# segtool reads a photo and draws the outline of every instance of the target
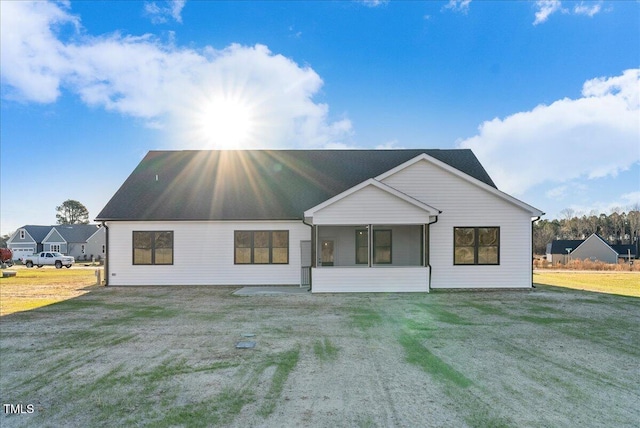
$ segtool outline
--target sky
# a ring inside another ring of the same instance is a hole
[[[373,0],[335,1],[127,1],[31,2],[0,1],[0,233],[7,234],[26,224],[55,224],[56,207],[69,198],[85,204],[93,220],[149,150],[218,149],[403,149],[472,149],[500,189],[545,212],[547,219],[560,218],[568,209],[585,214],[627,210],[640,204],[640,1],[492,1],[470,0],[416,1]]]

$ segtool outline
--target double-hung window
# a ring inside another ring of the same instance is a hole
[[[234,231],[234,264],[289,264],[289,232],[286,230],[278,231]]]
[[[454,265],[499,265],[500,243],[500,227],[454,227]]]
[[[173,231],[133,231],[133,265],[173,265]]]

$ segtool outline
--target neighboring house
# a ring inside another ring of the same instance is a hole
[[[99,260],[106,256],[106,245],[105,230],[98,224],[76,224],[74,225],[36,226],[31,225],[23,226],[16,231],[7,242],[8,246],[13,252],[13,258],[17,260],[27,255],[43,251],[55,251],[72,256],[78,260]]]
[[[470,149],[455,150],[280,150],[222,151],[150,151],[96,218],[105,225],[108,255],[105,275],[109,285],[257,285],[302,284],[310,278],[312,292],[426,291],[438,288],[530,288],[532,284],[532,222],[544,213],[498,189]]]
[[[546,259],[548,263],[555,264],[566,264],[570,260],[569,256],[570,252],[579,246],[584,240],[555,240],[547,244],[546,255]]]
[[[7,247],[12,250],[14,260],[20,260],[25,256],[44,251],[42,242],[47,235],[51,230],[53,226],[25,225],[14,232],[12,236],[7,241]]]
[[[600,236],[594,233],[587,238],[570,253],[570,258],[576,260],[585,260],[598,261],[606,263],[617,263],[618,259],[618,253]]]
[[[594,233],[584,240],[557,240],[553,241],[547,245],[547,262],[554,264],[565,264],[571,260],[583,260],[600,261],[606,263],[617,263],[619,259],[628,260],[629,256],[633,259],[637,258],[637,249],[636,245],[611,245],[602,237]]]

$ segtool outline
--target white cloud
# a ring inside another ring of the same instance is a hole
[[[601,7],[602,3],[601,1],[595,3],[585,4],[585,2],[582,2],[574,7],[574,14],[580,14],[592,17],[601,11]]]
[[[77,31],[72,41],[60,40],[57,31],[60,25],[80,25],[80,19],[70,14],[67,9],[51,3],[2,2],[1,40],[3,96],[26,102],[53,103],[59,98],[62,88],[80,97],[86,104],[144,119],[151,128],[162,128],[170,124],[171,129],[185,131],[193,127],[194,120],[205,106],[215,100],[224,100],[242,104],[252,115],[254,143],[264,146],[274,145],[319,146],[349,138],[352,126],[348,119],[333,121],[328,120],[328,105],[313,101],[324,82],[312,68],[300,66],[290,59],[272,52],[264,45],[246,46],[232,45],[222,49],[207,47],[200,49],[178,47],[173,41],[164,42],[152,35],[133,36],[115,33],[98,37],[82,36]],[[201,136],[190,135],[190,139],[195,145]]]
[[[169,1],[160,2],[160,5],[154,1],[155,2],[145,2],[145,13],[151,17],[152,23],[157,24],[166,23],[171,18],[177,22],[182,24],[182,18],[181,13],[187,0],[167,0]]]
[[[532,25],[537,25],[546,22],[551,15],[557,12],[560,12],[566,14],[585,15],[589,17],[592,17],[602,11],[602,0],[595,1],[582,1],[574,6],[572,13],[570,9],[562,7],[562,3],[561,0],[538,0],[534,3],[536,8],[535,19]]]
[[[389,3],[390,0],[360,0],[362,1],[360,2],[369,7],[376,7],[383,6]]]
[[[592,202],[587,205],[573,204],[568,207],[575,212],[575,215],[581,215],[588,214],[593,212],[598,213],[604,213],[609,214],[613,212],[627,212],[636,209],[640,206],[640,191],[621,194],[617,199],[609,199],[611,200]]]
[[[538,10],[535,14],[535,20],[533,25],[538,25],[538,24],[546,22],[550,15],[558,11],[562,11],[561,0],[539,0],[534,4]]]
[[[540,105],[530,111],[517,113],[502,119],[496,118],[480,125],[478,134],[459,143],[460,147],[472,149],[499,187],[508,193],[521,194],[536,185],[543,183],[563,184],[575,179],[615,176],[640,160],[638,145],[640,130],[638,119],[640,112],[640,69],[630,69],[619,76],[593,79],[584,83],[582,97],[577,99],[561,99],[549,105]],[[548,196],[557,196],[561,193],[559,189]]]
[[[53,29],[66,25],[72,25],[78,28],[80,24],[80,19],[70,14],[65,6],[44,2],[36,2],[32,3],[12,1],[2,1],[0,5],[0,49],[0,73],[3,83],[9,83],[10,87],[3,86],[3,97],[14,98],[21,98],[43,103],[54,101],[60,94],[59,86],[62,76],[70,71],[64,44],[57,39]]]
[[[470,4],[472,0],[449,0],[448,4],[443,7],[446,9],[450,9],[456,12],[460,12],[465,14],[468,12]]]

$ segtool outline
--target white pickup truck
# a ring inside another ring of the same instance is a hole
[[[30,268],[34,266],[41,267],[45,265],[52,265],[59,269],[63,266],[69,268],[75,263],[74,257],[64,255],[58,252],[42,252],[40,253],[29,256],[25,256],[22,260],[26,267]]]

